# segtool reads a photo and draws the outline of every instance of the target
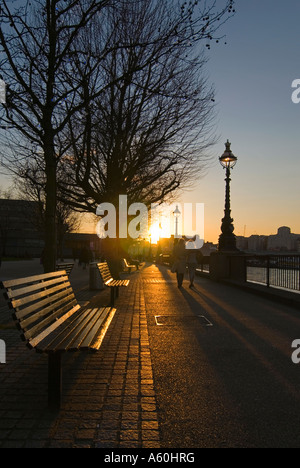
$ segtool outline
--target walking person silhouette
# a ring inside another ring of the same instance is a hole
[[[184,276],[186,269],[186,257],[187,253],[185,247],[185,242],[183,238],[182,237],[174,247],[173,253],[174,257],[174,263],[172,268],[172,272],[176,272],[178,288],[181,288],[183,283]]]
[[[187,263],[190,283],[189,288],[191,288],[194,286],[194,282],[196,270],[198,262],[197,259],[198,250],[195,241],[194,237],[193,239],[188,240],[187,247],[187,252],[186,250],[187,256]]]

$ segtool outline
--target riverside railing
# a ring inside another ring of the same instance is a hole
[[[201,260],[196,269],[197,273],[198,272],[209,274],[210,266],[210,257],[208,256],[202,256]],[[161,254],[156,262],[171,267],[173,263],[173,259],[171,255],[167,254]]]
[[[257,255],[245,257],[246,265],[246,278],[247,282],[264,284],[268,287],[272,287],[285,289],[300,292],[300,255],[290,255],[286,254],[282,255],[278,254],[279,255]]]
[[[197,272],[202,273],[209,274],[210,268],[210,257],[208,256],[203,256],[196,270]]]

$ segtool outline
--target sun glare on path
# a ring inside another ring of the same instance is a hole
[[[170,237],[170,236],[166,234],[162,228],[160,223],[157,222],[150,227],[149,232],[149,236],[151,236],[151,243],[156,245],[160,238]]]

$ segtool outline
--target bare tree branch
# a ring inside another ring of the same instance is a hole
[[[81,94],[87,104],[80,118],[69,119],[69,140],[72,146],[66,168],[69,175],[68,189],[62,191],[76,209],[94,212],[98,204],[104,201],[117,202],[119,193],[127,194],[131,202],[139,201],[145,203],[162,202],[171,197],[180,188],[190,186],[201,173],[209,159],[208,150],[213,143],[214,92],[205,75],[206,58],[198,47],[199,35],[203,38],[212,33],[217,16],[212,18],[211,29],[206,12],[204,29],[192,43],[191,31],[196,34],[195,29],[199,22],[199,18],[194,19],[192,14],[184,15],[184,8],[180,13],[167,2],[160,2],[140,0],[137,5],[126,4],[106,12],[105,32],[95,20],[94,28],[110,38],[111,52],[102,57],[97,70],[101,67],[101,74],[86,73],[79,63],[76,75],[81,77]],[[100,95],[91,96],[96,86],[102,90]],[[80,48],[89,50],[90,44],[86,45],[82,39]]]

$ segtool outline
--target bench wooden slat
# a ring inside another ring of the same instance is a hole
[[[98,351],[101,346],[102,343],[108,329],[113,319],[116,312],[116,308],[110,308],[109,314],[107,316],[105,321],[102,325],[100,330],[97,333],[97,334],[89,346],[89,348],[95,351]]]
[[[57,271],[61,271],[65,270],[69,277],[73,269],[74,265],[74,263],[59,263],[57,264],[56,265],[56,269]]]
[[[80,329],[75,338],[73,336],[68,345],[68,349],[77,349],[79,346],[83,348],[88,348],[90,344],[94,339],[96,334],[102,325],[106,318],[111,308],[106,309],[105,307],[101,309],[91,309],[89,315],[86,319],[85,326]]]
[[[68,317],[63,326],[56,330],[55,330],[42,341],[39,345],[37,352],[55,352],[57,349],[65,339],[68,335],[72,333],[75,326],[83,320],[85,316],[88,312],[88,310],[84,311],[83,312],[80,308],[76,313],[69,317]]]
[[[104,273],[100,271],[100,273],[103,279],[104,283],[108,283],[112,280],[112,276],[110,275],[104,274]]]
[[[11,280],[4,281],[0,283],[0,287],[3,289],[6,289],[20,285],[29,284],[27,283],[42,281],[46,279],[47,278],[58,277],[58,278],[62,276],[63,271],[58,271],[60,272],[53,272],[40,275],[37,275],[29,277]]]
[[[110,283],[111,285],[112,286],[117,287],[121,286],[125,286],[125,282],[124,284],[122,280],[114,280]]]
[[[77,328],[71,336],[69,336],[69,342],[65,345],[67,349],[78,349],[79,346],[82,347],[83,342],[87,337],[96,323],[97,323],[98,327],[95,331],[95,334],[97,330],[98,330],[105,319],[105,309],[96,309],[92,309],[88,310],[88,314],[84,321]]]
[[[59,349],[72,350],[76,350],[80,347],[82,342],[86,336],[90,329],[90,322],[94,323],[98,317],[97,313],[102,309],[91,309],[86,311],[85,315],[83,320],[78,321],[77,325],[73,328],[72,332],[67,335],[61,343]]]
[[[55,331],[38,345],[40,352],[50,352],[48,353],[67,351],[75,351],[79,349],[91,349],[95,350],[98,349],[90,345],[95,341],[99,342],[99,334],[104,326],[108,325],[105,323],[109,316],[109,320],[111,321],[117,309],[108,308],[100,308],[88,309],[78,312],[65,322],[64,326],[57,330],[57,334]]]
[[[45,352],[55,352],[64,350],[65,351],[70,350],[70,344],[74,341],[76,337],[88,322],[90,314],[90,310],[86,309],[75,314],[66,321],[63,327],[60,327],[60,329],[53,333],[48,337],[40,344],[40,348]]]
[[[129,280],[113,280],[110,284],[115,287],[125,286],[125,287],[129,285]]]
[[[75,298],[75,296],[72,300],[68,301],[65,300],[64,302],[56,312],[48,315],[45,319],[41,320],[39,315],[39,320],[37,324],[31,327],[29,331],[24,331],[23,336],[24,340],[30,340],[30,339],[35,337],[39,332],[39,331],[44,329],[53,322],[56,318],[60,316],[69,310],[70,310],[70,307],[76,306],[77,302]],[[20,322],[19,326],[21,326],[23,330],[26,330],[26,326],[24,326],[23,322]],[[44,315],[44,309],[41,315],[41,316]],[[34,323],[36,323],[36,315],[35,318]]]
[[[116,311],[116,309],[110,307],[108,308],[104,308],[101,313],[97,314],[99,315],[98,319],[90,329],[89,333],[86,336],[81,345],[82,348],[89,348],[96,340],[99,344],[99,338],[100,340],[99,333],[100,335],[103,327],[108,327],[109,324],[107,324],[108,320],[110,323]],[[93,349],[98,349],[94,347],[93,347]],[[97,337],[95,341],[95,336]]]
[[[44,288],[41,288],[41,291],[37,292],[34,294],[30,295],[17,299],[13,299],[11,300],[11,304],[14,309],[18,308],[39,300],[42,298],[44,298],[56,293],[57,292],[62,290],[66,290],[71,287],[69,282],[65,282],[57,286],[53,286],[52,288],[44,290]]]
[[[58,295],[47,297],[43,300],[43,304],[41,307],[40,303],[35,302],[30,306],[23,309],[18,309],[15,315],[18,320],[25,326],[46,315],[58,308],[62,302],[62,301],[66,302],[67,300],[71,302],[75,297],[73,292],[71,288],[67,288],[69,289],[62,292],[58,298]]]
[[[25,286],[24,288],[14,289],[10,289],[7,293],[7,297],[10,299],[15,299],[20,296],[27,295],[32,292],[40,290],[44,288],[48,288],[53,285],[57,285],[58,283],[57,278],[51,280],[42,282],[40,281],[37,283],[30,286]],[[60,278],[62,284],[63,283],[68,281],[68,276],[64,276]]]
[[[80,307],[77,303],[77,305],[72,308],[72,309],[59,319],[57,320],[49,327],[37,336],[28,342],[29,346],[33,348],[37,346],[44,338],[57,328],[68,318],[73,314],[79,309],[80,309]]]
[[[15,320],[20,320],[24,319],[27,315],[31,314],[37,310],[37,303],[33,303],[32,305],[25,307],[27,308],[20,309],[18,308],[16,312],[12,315]],[[69,292],[69,295],[75,297],[72,288],[68,288],[67,290],[64,290],[52,296],[51,297],[51,301],[54,302],[58,301],[62,298],[67,297],[69,297],[65,295]],[[45,299],[39,301],[38,306],[41,309],[47,306],[48,306],[50,298],[46,297]]]

